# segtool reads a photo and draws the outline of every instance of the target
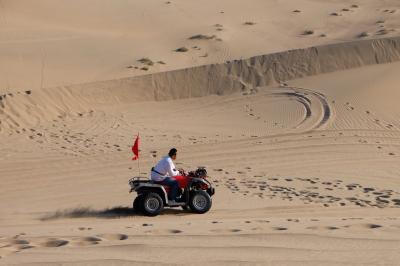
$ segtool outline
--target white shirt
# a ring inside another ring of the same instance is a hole
[[[154,166],[154,170],[158,172],[158,173],[151,171],[151,179],[154,181],[158,181],[158,182],[163,180],[168,176],[172,176],[170,177],[176,176],[180,174],[175,168],[175,166],[170,156],[165,156],[158,162],[156,166]]]

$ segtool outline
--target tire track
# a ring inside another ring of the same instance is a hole
[[[305,132],[322,128],[333,120],[333,108],[328,102],[325,96],[321,93],[308,89],[296,87],[284,87],[272,92],[272,96],[281,97],[286,97],[291,98],[303,105],[305,111],[305,115],[303,120],[293,128],[297,129],[304,128]],[[309,123],[311,125],[305,125]]]
[[[307,92],[310,93],[317,98],[322,106],[323,110],[323,113],[321,121],[316,125],[314,129],[316,129],[320,128],[329,122],[330,119],[331,121],[332,115],[332,108],[331,106],[326,99],[325,95],[324,95],[321,93],[313,91],[308,89],[300,88],[296,88]]]

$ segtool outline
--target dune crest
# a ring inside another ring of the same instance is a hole
[[[91,112],[99,106],[146,101],[157,101],[199,97],[215,94],[222,95],[238,92],[246,94],[254,92],[257,87],[279,83],[298,78],[371,65],[388,63],[400,60],[400,37],[395,37],[327,45],[293,50],[277,53],[257,56],[246,59],[229,61],[223,64],[214,64],[135,77],[89,83],[30,91],[22,91],[2,92],[0,103],[1,131],[11,130],[16,131],[21,127],[37,124],[40,120],[50,120],[56,117],[85,112]]]

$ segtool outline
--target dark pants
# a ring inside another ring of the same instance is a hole
[[[166,185],[170,187],[170,191],[168,196],[169,200],[176,200],[176,197],[179,189],[179,185],[177,180],[175,178],[171,177],[166,177],[161,183],[162,185]]]

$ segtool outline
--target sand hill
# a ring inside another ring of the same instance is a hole
[[[400,119],[399,98],[400,40],[398,36],[400,7],[398,1],[262,1],[128,1],[2,0],[0,4],[0,148],[0,265],[152,265],[156,264],[223,265],[398,265],[400,258]],[[210,213],[198,215],[179,209],[167,210],[157,218],[145,217],[131,210],[134,195],[128,193],[128,178],[137,175],[148,176],[149,169],[173,146],[178,148],[177,166],[189,169],[205,165],[217,190]],[[138,131],[141,137],[140,168],[131,159],[131,146]]]

